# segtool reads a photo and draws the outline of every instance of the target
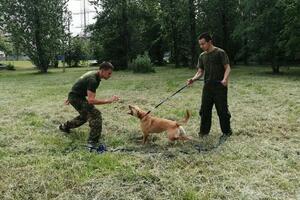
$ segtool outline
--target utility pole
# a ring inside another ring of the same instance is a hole
[[[78,1],[82,2],[80,6],[82,6],[82,9],[80,9],[80,12],[73,12],[74,15],[80,15],[81,20],[81,24],[80,27],[75,27],[77,28],[81,28],[83,32],[83,36],[86,37],[86,30],[88,23],[87,25],[89,18],[89,14],[92,13],[96,13],[96,11],[89,10],[87,5],[86,0],[75,0]],[[82,20],[82,16],[83,18],[83,23]]]
[[[86,2],[87,1],[83,0],[83,10],[84,24],[84,37],[86,37]]]
[[[62,62],[63,66],[63,72],[67,71],[66,70],[65,66],[66,58],[65,59],[66,55],[66,44],[67,42],[67,47],[68,51],[70,47],[71,34],[70,30],[71,18],[71,12],[68,12],[67,15],[67,32],[68,32],[66,36],[68,38],[64,38],[62,42],[63,48]]]

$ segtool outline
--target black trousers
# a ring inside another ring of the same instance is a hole
[[[219,119],[221,128],[223,134],[227,134],[227,135],[231,134],[232,131],[230,125],[230,121],[231,115],[228,109],[227,97],[228,89],[228,88],[219,83],[215,82],[217,83],[205,83],[202,94],[202,101],[200,110],[199,114],[201,118],[200,129],[199,135],[205,135],[209,134],[211,127],[212,111],[213,105],[215,105]]]

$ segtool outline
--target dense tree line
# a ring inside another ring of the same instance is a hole
[[[247,65],[251,62],[271,64],[275,73],[279,71],[279,66],[291,61],[295,61],[297,53],[300,53],[300,0],[272,0],[268,1],[248,0],[127,0],[116,1],[105,0],[91,1],[99,8],[96,25],[90,27],[91,35],[91,40],[94,45],[94,52],[98,60],[110,60],[121,69],[127,68],[129,62],[138,55],[148,51],[152,62],[162,65],[165,52],[170,52],[172,61],[177,66],[194,66],[199,52],[197,41],[197,35],[205,31],[210,32],[213,36],[215,44],[228,52],[232,62],[242,62]]]
[[[79,59],[89,58],[93,57],[99,61],[110,60],[119,69],[127,69],[131,62],[139,55],[148,54],[152,62],[157,65],[164,65],[164,57],[169,57],[169,60],[177,66],[184,66],[195,67],[200,50],[198,46],[197,36],[203,32],[210,32],[213,36],[215,45],[225,49],[233,63],[240,62],[247,64],[252,62],[271,65],[275,73],[279,72],[279,66],[296,61],[300,56],[300,0],[271,0],[267,1],[251,0],[123,0],[89,0],[98,10],[96,23],[88,27],[89,39],[84,40],[77,38],[69,39],[67,32],[69,17],[66,4],[69,0],[1,0],[0,5],[0,31],[10,34],[10,38],[13,47],[9,46],[6,41],[0,38],[0,50],[10,51],[21,51],[28,55],[41,72],[47,72],[48,67],[56,62],[57,55],[65,54],[69,65],[78,65]],[[83,51],[88,55],[81,55]],[[75,55],[77,60],[72,60]]]
[[[44,73],[47,72],[49,66],[57,64],[57,55],[61,54],[62,48],[65,38],[65,32],[67,12],[67,0],[1,0],[0,7],[0,27],[3,32],[8,33],[15,48],[16,49],[26,54],[40,71]]]

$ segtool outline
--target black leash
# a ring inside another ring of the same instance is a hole
[[[168,97],[163,100],[158,104],[151,110],[148,111],[145,115],[144,117],[150,113],[152,112],[152,110],[157,108],[158,107],[168,100],[172,97],[176,95],[176,94],[180,92],[187,87],[188,87],[188,84],[185,85],[172,94],[172,95]]]
[[[163,100],[158,104],[151,110],[148,111],[145,115],[145,116],[152,112],[153,109],[155,109],[168,100],[172,97],[176,95],[176,94],[180,92],[187,87],[188,87],[188,84],[185,85],[179,89],[170,96]],[[204,79],[197,79],[199,80],[195,80],[198,81],[204,81]],[[219,83],[221,81],[215,81]]]
[[[92,153],[103,154],[107,152],[116,153],[116,152],[125,153],[135,153],[140,152],[133,148],[120,147],[114,148],[106,148],[108,147],[104,144],[100,144],[99,146],[79,145],[80,146],[85,148],[87,150]],[[229,137],[230,136],[226,136],[219,140],[218,144],[214,145],[211,147],[205,147],[199,144],[194,145],[194,147],[199,153],[204,152],[208,152],[216,149],[224,143]],[[65,152],[72,152],[79,148],[78,147],[78,146],[74,146],[65,150]],[[194,154],[190,152],[183,150],[179,150],[180,153],[187,154]],[[159,154],[162,152],[145,152],[148,154]]]
[[[178,90],[170,96],[163,100],[152,109],[155,109],[168,100],[172,97],[174,96],[181,91],[187,87],[189,86],[187,84],[185,85]],[[149,114],[151,111],[150,109],[146,114],[145,116]]]

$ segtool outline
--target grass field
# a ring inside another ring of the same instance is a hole
[[[1,61],[1,63],[6,64],[11,64],[16,67],[14,68],[17,70],[31,69],[35,66],[29,61]]]
[[[291,68],[280,75],[270,75],[271,68],[255,67],[235,67],[232,71],[229,89],[229,107],[232,117],[233,136],[224,144],[218,148],[205,152],[197,152],[194,147],[196,142],[177,142],[170,145],[165,134],[159,134],[152,137],[150,143],[141,146],[141,133],[138,120],[128,115],[128,104],[138,105],[146,110],[150,109],[185,83],[186,79],[194,74],[196,70],[164,68],[156,68],[157,73],[146,75],[137,75],[130,72],[115,72],[110,80],[102,81],[96,97],[105,98],[115,94],[123,99],[118,103],[97,107],[102,111],[104,140],[109,149],[122,148],[129,150],[124,152],[109,152],[101,155],[87,152],[81,145],[85,144],[89,128],[87,124],[73,131],[70,136],[65,136],[57,130],[58,124],[72,118],[77,114],[71,106],[65,106],[63,103],[72,85],[79,76],[92,68],[67,69],[65,74],[59,69],[52,70],[46,75],[38,74],[33,70],[0,71],[0,163],[0,199],[147,199],[174,199],[178,200],[211,199],[300,199],[300,68]],[[186,108],[192,112],[192,116],[185,128],[188,134],[197,137],[199,126],[198,110],[200,102],[202,83],[198,82],[191,87],[183,91],[154,111],[153,115],[174,119],[182,119]],[[214,109],[212,130],[208,138],[199,142],[208,149],[216,144],[221,134],[217,115]]]
[[[12,64],[15,68],[17,70],[31,70],[36,67],[31,63],[32,62],[27,60],[25,61],[0,61],[0,63],[5,64]],[[83,66],[87,66],[88,62],[82,62],[84,61],[80,62],[80,65]],[[60,60],[59,62],[59,67],[62,67],[63,65],[63,64]]]

